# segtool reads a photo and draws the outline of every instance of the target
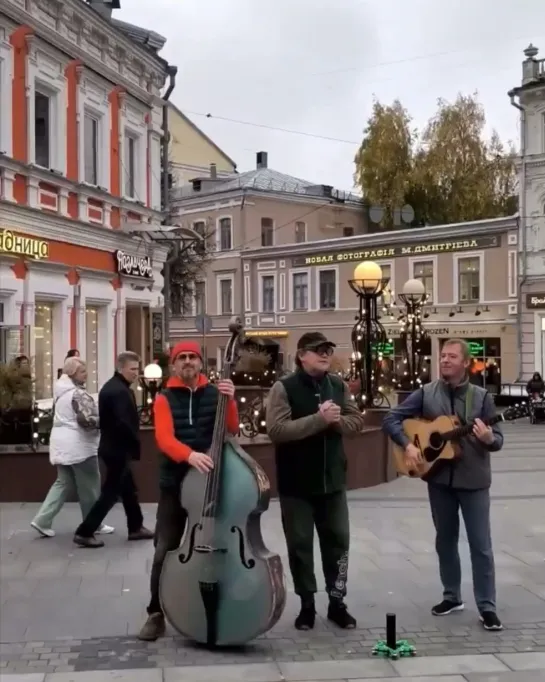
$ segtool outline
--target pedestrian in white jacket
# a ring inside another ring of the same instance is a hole
[[[57,476],[31,526],[43,537],[53,537],[55,533],[51,526],[54,519],[70,496],[75,490],[84,520],[100,495],[101,483],[97,454],[100,435],[98,409],[95,401],[85,389],[87,375],[86,364],[78,357],[69,357],[65,362],[62,374],[55,384],[54,392],[53,423],[49,444],[50,463],[57,467]],[[98,532],[103,534],[112,533],[114,529],[103,524]]]

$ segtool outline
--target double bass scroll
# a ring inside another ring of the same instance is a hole
[[[168,553],[163,566],[160,583],[160,598],[165,616],[178,633],[198,643],[212,647],[244,645],[272,628],[279,619],[285,607],[286,597],[285,577],[280,557],[266,548],[261,531],[261,516],[269,507],[270,483],[263,469],[245,452],[236,439],[226,434],[227,397],[218,393],[216,415],[209,454],[215,464],[213,470],[205,476],[192,468],[182,482],[181,500],[188,516],[186,531],[179,549]],[[239,318],[233,318],[229,326],[230,338],[225,351],[221,378],[230,378],[238,359],[242,341],[242,325]]]

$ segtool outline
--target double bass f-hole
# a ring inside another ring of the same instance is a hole
[[[238,533],[239,539],[239,554],[242,565],[247,569],[253,569],[255,566],[255,560],[251,558],[246,561],[245,554],[245,545],[244,536],[242,530],[237,526],[231,526],[231,533]]]
[[[190,543],[187,555],[183,553],[179,554],[178,558],[181,564],[187,563],[191,558],[194,552],[198,554],[226,553],[228,549],[222,548],[215,548],[209,545],[195,545],[195,536],[198,531],[202,530],[202,524],[198,523],[193,526],[190,535]],[[248,566],[246,567],[250,568],[253,566]]]

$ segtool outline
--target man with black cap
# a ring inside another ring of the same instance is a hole
[[[138,635],[141,640],[154,641],[165,633],[165,619],[160,605],[159,592],[160,576],[167,553],[178,548],[184,532],[187,516],[180,497],[182,481],[191,466],[203,474],[208,474],[213,467],[213,461],[207,453],[212,442],[219,392],[229,397],[226,415],[226,426],[229,433],[236,435],[239,430],[239,419],[237,405],[234,398],[235,388],[230,379],[222,379],[215,385],[210,383],[202,371],[203,360],[199,344],[193,341],[182,341],[175,345],[171,353],[173,373],[166,386],[157,397],[154,406],[154,421],[156,442],[160,452],[159,473],[160,494],[157,512],[154,543],[155,547],[150,580],[151,599],[148,608],[148,618]]]
[[[319,538],[324,576],[329,597],[328,618],[342,628],[355,628],[356,621],[345,606],[349,545],[349,520],[346,493],[346,459],[343,447],[343,437],[358,434],[364,428],[364,418],[351,397],[348,387],[340,377],[329,373],[334,344],[319,332],[307,332],[298,340],[296,361],[297,369],[293,374],[275,383],[268,395],[266,417],[268,435],[275,446],[277,481],[283,525],[288,551],[289,562],[295,589],[301,600],[301,610],[295,622],[296,629],[307,630],[314,628],[316,611],[314,598],[317,588],[313,562],[314,526]]]

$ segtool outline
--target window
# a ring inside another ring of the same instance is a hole
[[[99,389],[98,384],[98,331],[99,333],[98,317],[99,311],[97,307],[90,306],[86,306],[86,353],[85,358],[87,365],[87,389],[89,393],[97,393]]]
[[[470,382],[485,388],[491,393],[496,394],[500,393],[501,389],[501,338],[464,338],[468,345],[471,357],[471,363],[469,369]],[[441,349],[447,339],[440,339],[439,344]]]
[[[35,354],[34,363],[35,385],[35,396],[36,400],[51,398],[53,394],[53,362],[52,358],[53,350],[53,304],[37,303],[35,308],[34,327]]]
[[[99,123],[97,119],[89,114],[85,114],[84,121],[84,176],[85,182],[98,186],[98,148],[99,144],[98,139],[98,129]]]
[[[387,283],[381,297],[378,300],[378,304],[379,308],[382,306],[389,306],[392,302],[392,292],[393,284],[391,280],[392,272],[392,266],[388,263],[384,264],[380,264],[382,271],[382,279],[387,281]],[[379,312],[380,315],[380,309]]]
[[[196,315],[204,315],[206,312],[206,285],[204,281],[199,281],[195,283],[195,309]]]
[[[34,96],[34,113],[35,119],[34,123],[35,145],[35,164],[49,169],[51,166],[51,102],[50,97],[36,90]]]
[[[425,288],[425,291],[428,297],[428,303],[433,302],[434,274],[434,261],[422,261],[414,263],[413,273],[413,277],[421,281]]]
[[[293,289],[293,309],[299,311],[307,311],[309,306],[308,295],[308,275],[305,271],[300,273],[294,273],[292,281]]]
[[[204,238],[205,236],[205,231],[206,225],[205,221],[197,221],[193,223],[193,230],[202,237]]]
[[[193,247],[192,247],[195,253],[203,255],[207,249],[207,242],[206,225],[206,221],[197,221],[192,224],[192,229],[203,239],[196,242]]]
[[[272,275],[261,276],[262,294],[262,312],[269,313],[273,313],[275,310],[275,277]]]
[[[470,257],[468,258],[462,258],[458,259],[458,296],[459,302],[478,302],[480,299],[480,259],[477,257]]]
[[[306,242],[306,223],[299,221],[295,223],[295,243],[302,243]]]
[[[354,227],[349,226],[345,226],[344,228],[343,226],[343,237],[350,237],[354,236],[355,230],[354,232]]]
[[[137,140],[133,136],[125,134],[124,143],[124,154],[123,159],[125,183],[124,186],[124,196],[131,198],[136,199],[136,184]]]
[[[219,251],[225,251],[233,249],[232,240],[232,223],[231,218],[227,217],[219,219]]]
[[[319,309],[336,309],[336,270],[323,270],[319,272]]]
[[[272,219],[268,218],[261,218],[261,246],[266,247],[273,246],[274,230],[274,224]]]
[[[231,279],[220,279],[220,309],[219,314],[222,315],[232,314],[233,310],[233,283]]]

